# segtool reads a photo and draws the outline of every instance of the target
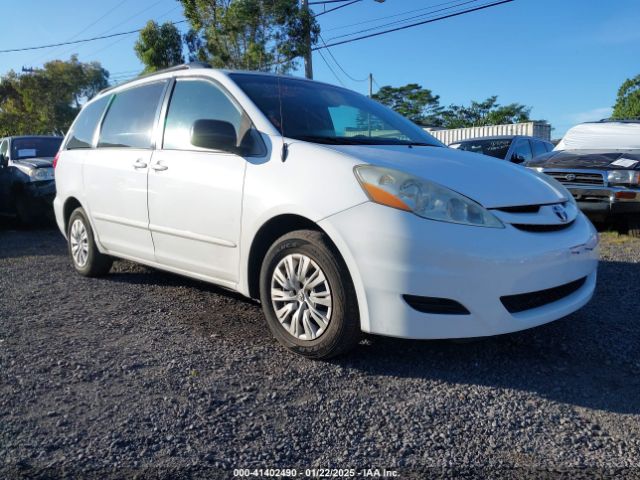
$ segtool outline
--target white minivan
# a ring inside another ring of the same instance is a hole
[[[497,159],[447,148],[413,123],[376,102],[344,88],[298,78],[259,73],[221,71],[193,64],[170,69],[106,90],[86,104],[71,127],[55,160],[57,193],[54,205],[58,226],[68,240],[70,256],[77,272],[90,277],[108,273],[114,256],[220,285],[261,301],[269,328],[278,341],[298,354],[316,358],[332,357],[355,345],[361,332],[416,339],[478,337],[522,330],[564,317],[586,304],[594,293],[598,256],[598,235],[565,188],[547,176]]]

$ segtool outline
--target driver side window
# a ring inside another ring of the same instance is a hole
[[[8,157],[8,153],[9,147],[8,149],[9,144],[8,140],[4,140],[0,146],[0,155],[5,155],[3,156]]]
[[[264,148],[262,142],[249,119],[222,90],[210,81],[198,79],[178,79],[173,90],[166,116],[163,143],[162,148],[166,150],[199,150],[191,142],[191,130],[196,120],[214,120],[227,122],[233,126],[239,147],[247,147],[243,153],[248,156],[264,155]]]

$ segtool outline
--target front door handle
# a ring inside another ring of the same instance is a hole
[[[168,169],[168,167],[159,163],[156,163],[151,166],[152,169],[156,171],[164,171]]]
[[[144,162],[140,159],[139,159],[134,162],[133,167],[136,169],[145,168],[147,167],[147,163]]]

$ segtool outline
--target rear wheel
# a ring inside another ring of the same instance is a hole
[[[112,257],[100,253],[96,246],[91,226],[83,209],[79,207],[73,211],[69,219],[67,232],[69,252],[74,267],[77,272],[84,276],[91,277],[101,276],[108,273],[112,265],[113,261]]]
[[[346,265],[324,233],[308,230],[300,230],[288,234],[278,239],[267,252],[261,269],[260,286],[261,301],[268,325],[276,339],[289,350],[306,357],[320,359],[328,358],[341,354],[354,346],[360,338],[359,317],[355,293]]]

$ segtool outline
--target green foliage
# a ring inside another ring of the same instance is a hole
[[[84,101],[108,86],[108,73],[98,62],[86,63],[79,62],[75,55],[68,61],[57,60],[46,63],[42,69],[37,69],[32,73],[20,75],[12,70],[0,78],[0,136],[31,134],[62,134],[68,129]]]
[[[640,119],[640,74],[635,77],[626,80],[619,89],[616,103],[613,111],[612,118],[617,119]]]
[[[497,96],[492,96],[481,102],[472,101],[470,106],[456,105],[451,105],[441,113],[441,126],[447,128],[458,128],[526,122],[530,121],[530,114],[531,108],[520,104],[514,103],[508,105],[502,106],[497,103]]]
[[[430,90],[422,88],[420,85],[414,83],[399,87],[384,86],[376,93],[372,95],[372,98],[389,107],[417,124],[425,126],[438,126],[440,121],[439,116],[442,110],[439,103],[439,96],[434,96]]]
[[[481,102],[472,101],[469,106],[457,105],[451,105],[447,108],[440,106],[439,95],[433,95],[431,90],[424,88],[417,84],[413,83],[400,87],[383,86],[372,98],[389,107],[419,125],[436,127],[453,128],[528,122],[531,108],[517,103],[502,106],[497,103],[497,96],[492,96]]]
[[[299,7],[298,2],[290,0],[179,0],[184,8],[184,14],[192,27],[185,37],[189,53],[189,59],[207,62],[218,68],[288,72],[296,66],[296,58],[304,55],[308,51],[305,41],[305,32],[308,28],[311,33],[311,45],[316,43],[319,32],[319,27],[313,16]]]
[[[171,22],[166,22],[160,26],[155,22],[151,20],[146,25],[140,32],[139,37],[134,46],[134,51],[138,57],[145,66],[144,73],[149,73],[183,63],[184,59],[182,52],[183,44],[181,35],[177,28]]]

